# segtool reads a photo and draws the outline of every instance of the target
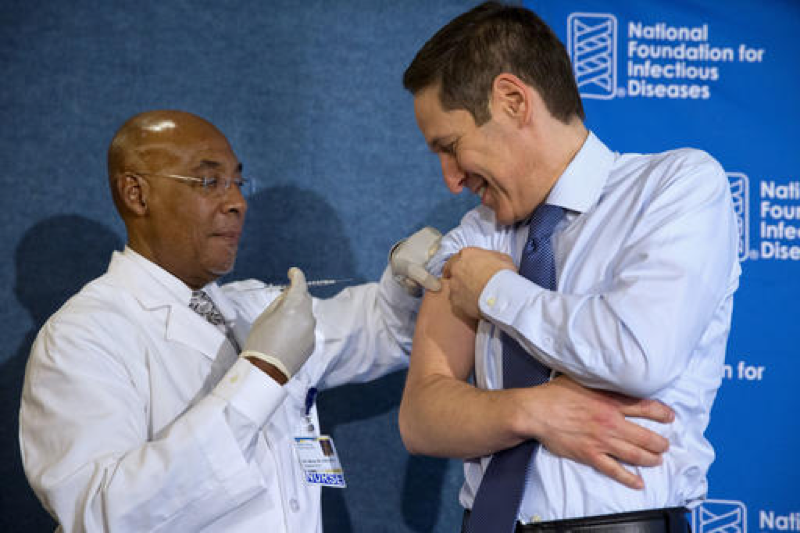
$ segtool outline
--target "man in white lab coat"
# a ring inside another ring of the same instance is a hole
[[[320,435],[311,389],[376,378],[406,365],[417,301],[387,272],[380,282],[350,288],[330,300],[311,300],[301,271],[290,271],[291,287],[276,300],[279,291],[252,280],[220,286],[214,281],[233,268],[246,208],[241,165],[225,137],[210,123],[190,113],[157,110],[132,117],[117,133],[108,152],[111,191],[129,236],[124,252],[114,252],[107,273],[87,285],[44,325],[33,347],[25,379],[20,415],[20,439],[25,472],[36,494],[64,531],[272,531],[321,532],[320,485],[307,484],[293,447],[295,437]],[[411,238],[395,252],[399,275],[438,242],[432,232]],[[197,302],[200,289],[213,304]]]

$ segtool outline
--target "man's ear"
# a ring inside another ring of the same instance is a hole
[[[508,73],[501,73],[493,80],[491,98],[491,111],[493,117],[503,116],[516,122],[521,126],[529,123],[533,115],[534,99],[533,89],[515,75]]]
[[[148,209],[147,202],[149,191],[149,184],[140,176],[135,174],[125,173],[117,176],[116,181],[117,192],[122,203],[128,211],[140,216],[146,215]]]

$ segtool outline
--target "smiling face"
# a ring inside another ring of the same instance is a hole
[[[128,203],[130,209],[123,214],[129,231],[129,245],[135,250],[179,278],[192,288],[199,288],[231,270],[234,265],[247,206],[242,194],[235,185],[218,195],[205,190],[202,185],[171,178],[164,175],[196,177],[236,178],[241,176],[241,165],[226,139],[213,125],[193,115],[177,112],[162,112],[126,133],[123,144],[124,156],[116,178],[128,185],[121,190],[125,202],[138,199],[138,203]]]
[[[414,100],[417,123],[430,148],[439,157],[446,186],[456,195],[466,188],[480,197],[482,203],[493,210],[499,223],[507,225],[527,218],[538,205],[543,202],[558,175],[553,173],[547,157],[540,157],[541,148],[529,142],[532,138],[527,116],[520,116],[518,107],[506,113],[503,99],[491,103],[492,117],[479,127],[470,113],[462,109],[447,111],[440,104],[438,84],[419,91]]]

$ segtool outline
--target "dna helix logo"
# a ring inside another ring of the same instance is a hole
[[[749,211],[749,179],[745,174],[736,172],[727,173],[731,192],[734,210],[737,218],[739,241],[739,261],[743,261],[747,259],[750,253]]]
[[[692,531],[696,533],[747,533],[747,508],[742,502],[730,500],[706,500],[692,511]]]
[[[568,18],[568,53],[572,59],[575,78],[581,95],[583,98],[611,99],[615,97],[617,88],[617,20],[614,15],[601,13],[571,13]]]

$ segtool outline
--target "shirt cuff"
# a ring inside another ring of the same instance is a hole
[[[486,319],[503,326],[508,326],[512,324],[522,307],[541,292],[545,290],[512,270],[504,269],[495,273],[486,285],[480,295],[478,303],[480,311]]]
[[[258,426],[262,427],[284,400],[287,394],[285,389],[273,379],[247,360],[240,358],[223,377],[214,389],[212,394],[225,400],[231,406]]]

